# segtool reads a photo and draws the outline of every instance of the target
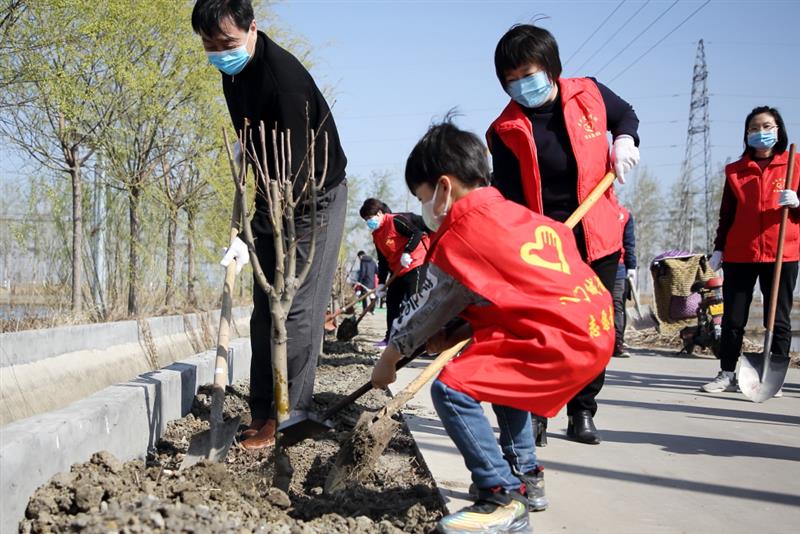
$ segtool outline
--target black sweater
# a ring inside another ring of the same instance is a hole
[[[552,102],[538,108],[521,108],[532,123],[541,180],[541,188],[544,214],[558,221],[565,221],[578,206],[577,193],[577,165],[565,124],[560,90],[556,99]],[[523,192],[519,162],[512,152],[493,130],[491,137],[491,149],[493,164],[493,183],[507,199],[527,206]],[[639,142],[637,130],[639,121],[631,105],[600,83],[593,79],[597,85],[605,104],[608,128],[614,138],[624,134],[632,136],[637,146]],[[575,229],[579,247],[583,247],[582,228],[580,224]]]
[[[257,156],[262,159],[258,129],[260,123],[264,121],[267,145],[267,166],[270,176],[275,176],[275,165],[271,131],[276,128],[279,134],[287,129],[291,131],[292,171],[295,178],[295,191],[298,195],[306,178],[308,169],[306,155],[308,144],[307,133],[309,128],[317,132],[316,176],[321,179],[324,160],[324,134],[328,136],[328,167],[324,188],[329,189],[341,183],[345,177],[346,158],[340,142],[336,126],[327,103],[310,74],[294,56],[271,40],[263,32],[259,32],[253,57],[239,75],[231,76],[222,73],[223,90],[233,124],[238,133],[243,128],[245,118],[250,119]],[[266,200],[260,193],[256,198],[256,213],[253,224],[256,233],[270,233],[269,220],[266,211]]]

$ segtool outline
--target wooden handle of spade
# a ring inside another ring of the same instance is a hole
[[[608,188],[612,185],[616,177],[614,172],[610,170],[595,187],[566,221],[564,224],[570,228],[574,228],[583,217],[605,193]]]

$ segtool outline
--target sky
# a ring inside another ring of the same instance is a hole
[[[409,2],[347,1],[287,1],[273,6],[284,28],[305,36],[313,48],[311,72],[318,84],[332,91],[333,112],[348,159],[348,174],[367,178],[372,171],[388,171],[396,175],[400,191],[406,156],[432,120],[440,119],[454,106],[461,112],[456,124],[481,136],[508,101],[494,73],[493,54],[497,41],[510,26],[548,16],[537,22],[556,36],[566,76],[593,76],[633,105],[640,120],[641,162],[664,184],[674,183],[684,156],[693,70],[699,39],[704,39],[710,99],[712,169],[741,154],[744,117],[756,105],[769,105],[780,109],[792,141],[800,130],[800,81],[797,58],[800,48],[796,21],[800,20],[800,1],[650,0],[609,1],[510,2],[468,1]]]

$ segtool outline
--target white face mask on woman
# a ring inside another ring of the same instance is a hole
[[[438,230],[446,216],[449,210],[450,204],[450,197],[448,196],[443,214],[437,215],[433,212],[439,184],[437,181],[432,197],[429,201],[421,203],[421,210],[423,219],[427,227],[434,231],[434,232]]]

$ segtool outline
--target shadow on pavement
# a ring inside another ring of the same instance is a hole
[[[746,411],[688,404],[677,404],[608,399],[603,399],[598,402],[603,405],[639,408],[653,411],[655,413],[660,411],[679,412],[726,418],[732,418],[742,422],[750,422],[761,423],[770,422],[796,426],[800,424],[800,416],[784,414]],[[780,402],[777,398],[774,402]]]

